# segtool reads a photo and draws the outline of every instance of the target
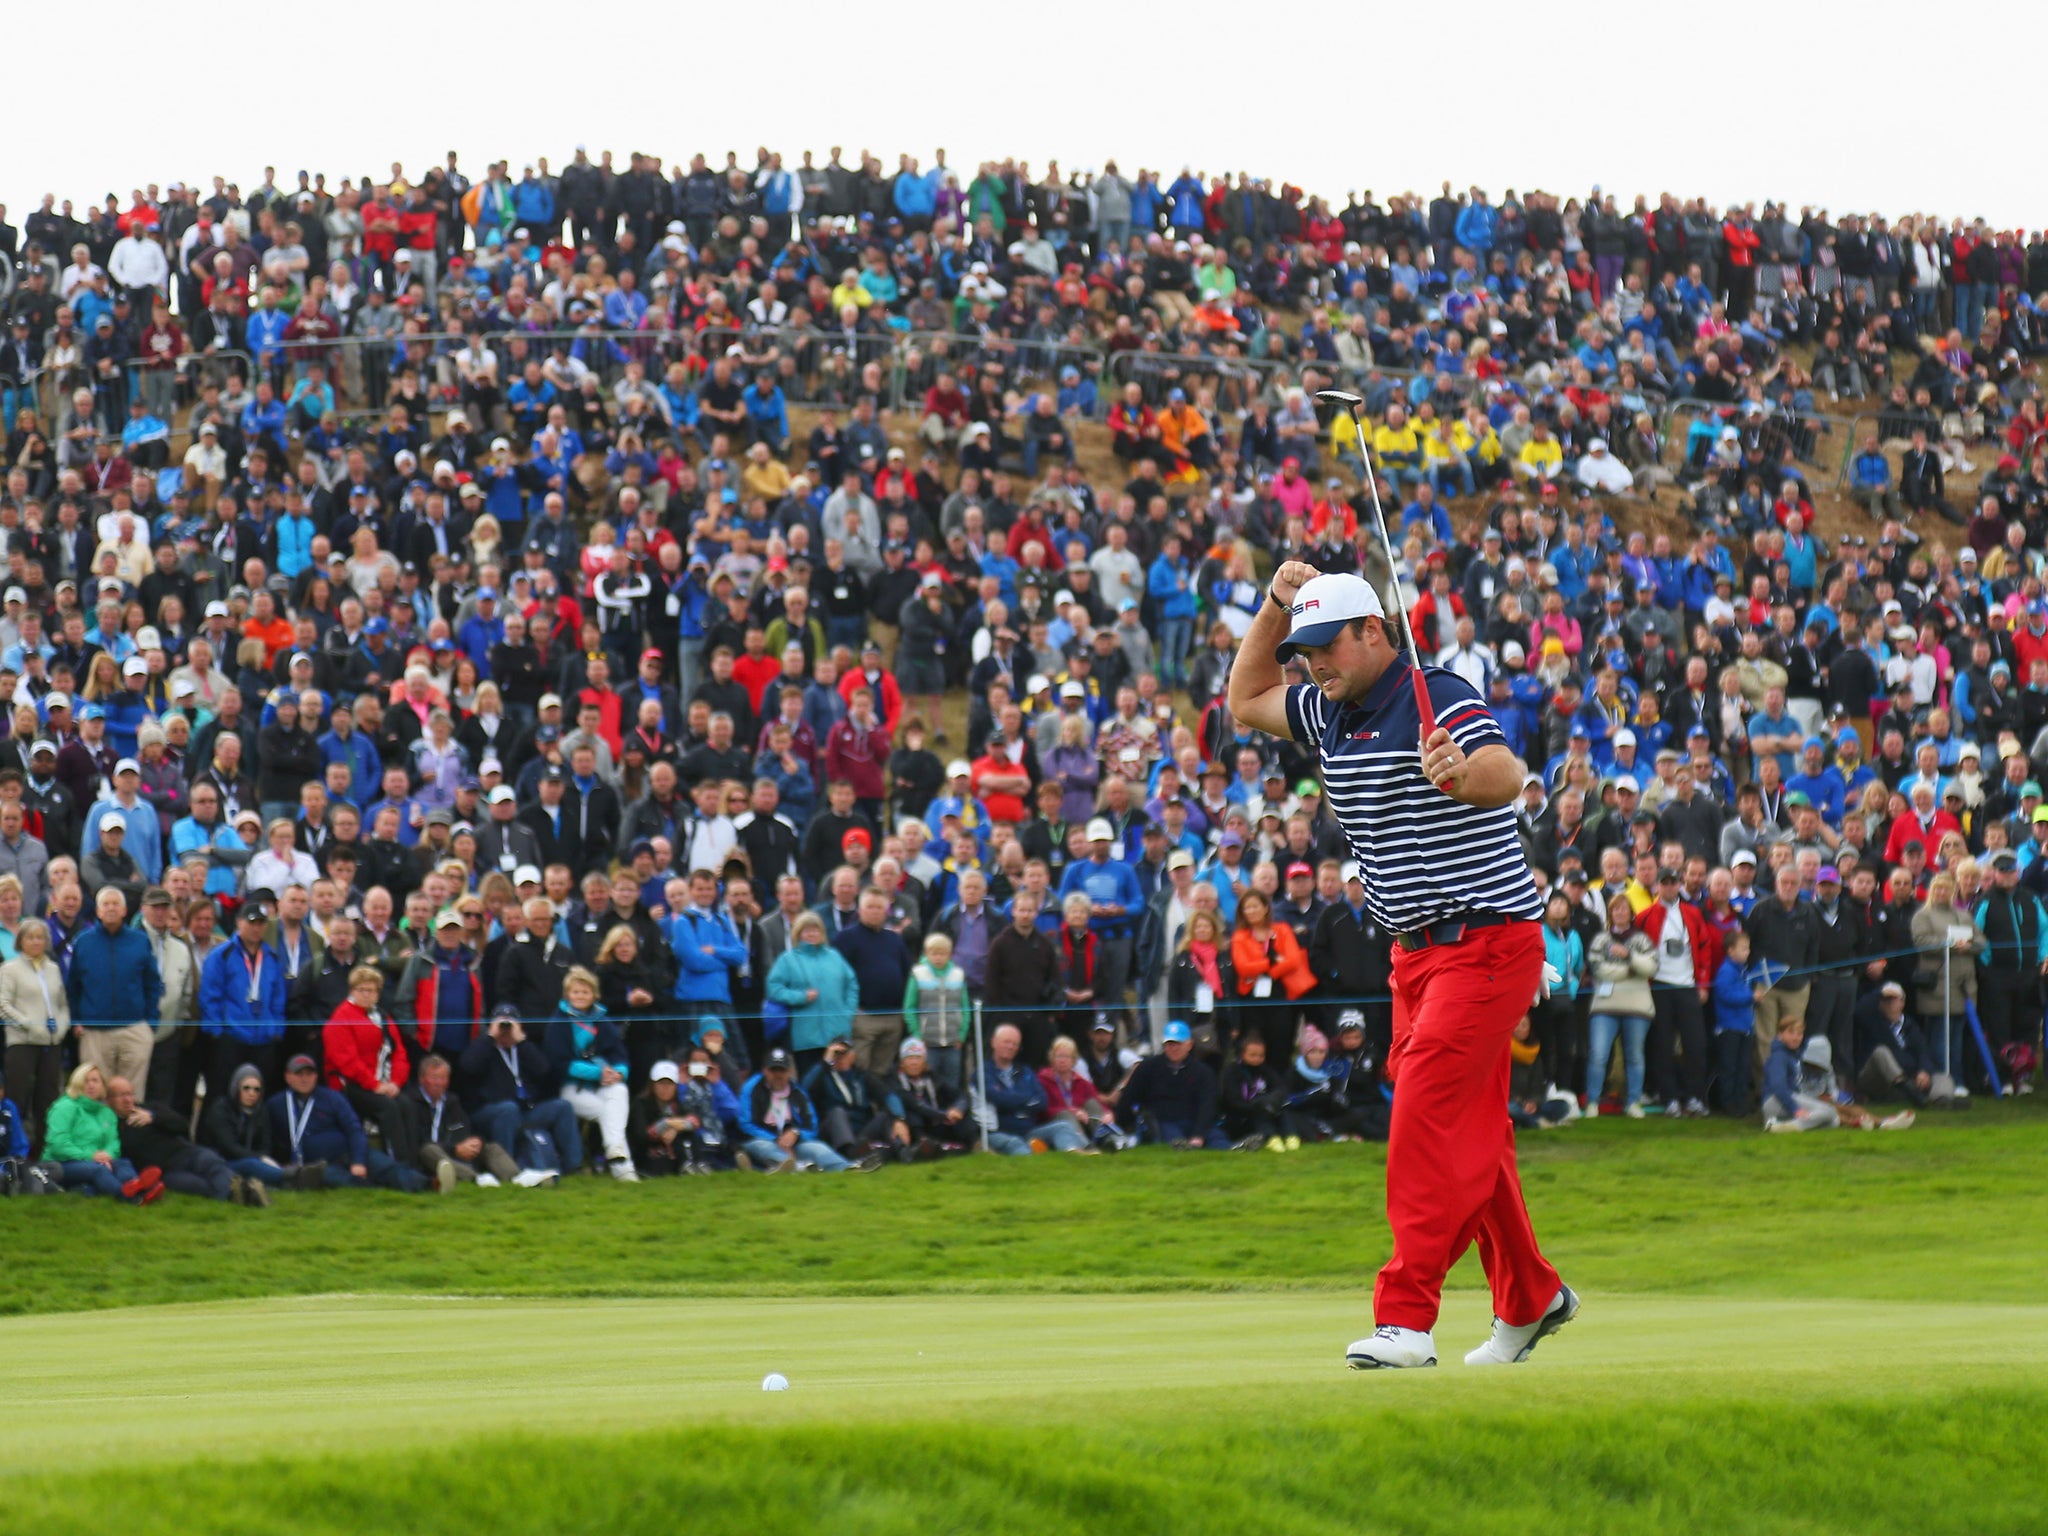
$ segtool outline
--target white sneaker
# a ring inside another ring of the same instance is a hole
[[[516,1187],[530,1188],[552,1183],[559,1175],[546,1169],[523,1169],[516,1175],[513,1181]]]
[[[637,1172],[629,1157],[619,1157],[611,1161],[609,1168],[612,1177],[621,1182],[640,1182]]]
[[[1385,1325],[1376,1328],[1371,1336],[1353,1342],[1346,1351],[1346,1365],[1355,1370],[1394,1368],[1434,1367],[1438,1362],[1432,1333]]]
[[[1646,1117],[1646,1111],[1640,1102],[1631,1102],[1624,1108],[1624,1113],[1628,1118],[1640,1120]]]
[[[1528,1359],[1536,1344],[1574,1319],[1580,1310],[1580,1299],[1570,1287],[1562,1285],[1549,1308],[1538,1321],[1526,1326],[1508,1326],[1496,1315],[1489,1340],[1465,1355],[1465,1364],[1472,1366],[1519,1363]]]
[[[1877,1128],[1882,1131],[1900,1131],[1911,1128],[1915,1124],[1916,1118],[1914,1111],[1907,1109],[1887,1117],[1877,1122]]]
[[[501,1181],[494,1175],[486,1171],[477,1174],[474,1181],[478,1188],[496,1188],[501,1186]]]
[[[1962,1083],[1957,1083],[1954,1088],[1953,1093],[1954,1098],[1958,1100],[1968,1100],[1971,1096],[1970,1091]]]

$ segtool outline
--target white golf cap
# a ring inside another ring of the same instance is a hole
[[[230,618],[230,611],[226,603],[218,600],[208,603],[205,612],[205,617],[210,618],[215,617]]]
[[[538,711],[544,711],[550,708],[562,708],[563,701],[559,694],[548,693],[541,696],[536,707]]]
[[[1640,793],[1641,785],[1633,774],[1623,774],[1616,777],[1613,782],[1617,791],[1625,791],[1633,793]]]
[[[1088,822],[1085,831],[1086,840],[1091,842],[1100,841],[1115,841],[1115,835],[1113,827],[1107,819],[1095,818]]]
[[[516,793],[512,787],[504,784],[500,784],[490,791],[488,798],[490,803],[515,803],[517,798]]]
[[[515,871],[513,877],[513,882],[515,886],[530,884],[542,884],[542,872],[535,866],[528,864],[519,866]]]
[[[124,757],[117,762],[114,769],[114,776],[119,776],[126,773],[140,773],[140,767],[136,759]]]
[[[1291,609],[1291,629],[1288,638],[1276,648],[1276,660],[1283,664],[1294,658],[1300,648],[1328,645],[1351,621],[1366,617],[1385,617],[1384,609],[1375,588],[1361,577],[1347,574],[1324,574],[1311,579],[1299,589]]]
[[[1633,747],[1638,744],[1637,738],[1633,730],[1624,727],[1614,733],[1612,745],[1617,748],[1625,746]]]
[[[664,1060],[655,1063],[649,1070],[649,1081],[663,1081],[674,1083],[679,1081],[680,1073],[677,1065],[674,1061]]]
[[[148,676],[148,662],[138,654],[128,658],[123,667],[123,676]]]
[[[947,769],[948,778],[959,777],[971,777],[972,771],[970,763],[965,759],[953,759]]]
[[[1085,685],[1078,680],[1069,680],[1061,685],[1059,692],[1062,699],[1086,699],[1087,693]]]
[[[1178,868],[1193,868],[1195,864],[1194,856],[1186,849],[1179,849],[1169,855],[1166,866],[1169,871]]]
[[[1757,862],[1756,855],[1751,850],[1743,849],[1737,851],[1730,860],[1731,867],[1744,865],[1755,866]]]
[[[1362,873],[1359,865],[1353,861],[1345,861],[1341,868],[1341,878],[1346,883],[1362,879]]]
[[[71,701],[68,695],[62,690],[54,690],[44,697],[45,711],[52,712],[62,709],[67,710],[71,708]]]

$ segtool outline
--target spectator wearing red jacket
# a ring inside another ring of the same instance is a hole
[[[880,648],[871,642],[864,648],[860,667],[850,670],[839,680],[838,690],[850,710],[855,690],[865,688],[872,695],[885,733],[893,740],[902,714],[903,706],[900,687],[894,675],[883,668]]]
[[[349,973],[349,998],[338,1006],[324,1027],[322,1041],[327,1086],[342,1094],[362,1119],[379,1125],[386,1150],[408,1167],[415,1162],[419,1140],[400,1094],[410,1075],[410,1058],[399,1027],[379,1006],[384,979],[381,969],[363,964]]]
[[[834,724],[827,736],[824,752],[826,781],[843,780],[853,786],[858,807],[870,820],[879,824],[885,790],[884,769],[890,754],[890,736],[875,711],[872,692],[864,685],[856,686],[850,694],[848,716]]]
[[[1953,815],[1936,807],[1934,787],[1922,781],[1913,787],[1911,810],[1894,822],[1886,842],[1885,861],[1888,865],[1900,864],[1906,845],[1916,843],[1922,845],[1930,867],[1944,835],[1962,832],[1959,823]]]
[[[1704,1009],[1720,959],[1721,938],[1693,904],[1682,899],[1681,871],[1667,866],[1658,873],[1655,900],[1637,917],[1637,928],[1649,938],[1656,950],[1657,968],[1651,978],[1654,1015],[1649,1041],[1649,1064],[1652,1086],[1667,1105],[1676,1105],[1689,1117],[1705,1118],[1707,1040]],[[1674,1056],[1674,1044],[1682,1054],[1682,1062]]]
[[[921,439],[938,449],[951,450],[957,446],[969,420],[969,398],[950,370],[942,370],[926,393],[920,431]]]

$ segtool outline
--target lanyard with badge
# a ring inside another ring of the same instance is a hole
[[[44,996],[46,1017],[46,1026],[54,1043],[60,1032],[60,1027],[55,1017],[54,1001],[48,979],[48,968],[44,965],[36,965],[35,972]]]
[[[294,1165],[303,1164],[300,1148],[303,1136],[309,1128],[315,1101],[310,1093],[304,1101],[304,1111],[302,1115],[296,1111],[290,1097],[287,1098],[286,1111]]]

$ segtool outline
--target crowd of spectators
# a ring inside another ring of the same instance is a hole
[[[1395,581],[1426,653],[1483,689],[1531,774],[1518,812],[1562,982],[1516,1042],[1516,1117],[1764,1112],[1772,1124],[1864,1123],[1860,1100],[1946,1101],[2029,1087],[2048,961],[2048,636],[2036,320],[2048,244],[1973,223],[1512,193],[1326,201],[1250,177],[1217,178],[879,164],[592,159],[349,183],[165,188],[6,222],[8,458],[0,514],[0,988],[10,1180],[155,1201],[167,1190],[262,1203],[271,1187],[537,1185],[571,1171],[849,1170],[965,1149],[1103,1151],[1142,1141],[1275,1149],[1384,1132],[1389,953],[1302,745],[1248,735],[1228,717],[1223,684],[1275,560],[1384,576],[1360,479],[1369,452],[1401,546]],[[1816,535],[1809,417],[1858,393],[1886,401],[1852,482],[1871,519],[1831,544]],[[1644,533],[1629,498],[1673,478],[1691,495],[1685,536]],[[1654,404],[1690,398],[1705,428],[1667,463]],[[1318,414],[1311,394],[1341,380],[1367,397],[1363,423]],[[2001,452],[1964,513],[1949,490],[1988,440]],[[1915,520],[1931,510],[1968,526],[1938,543]]]

